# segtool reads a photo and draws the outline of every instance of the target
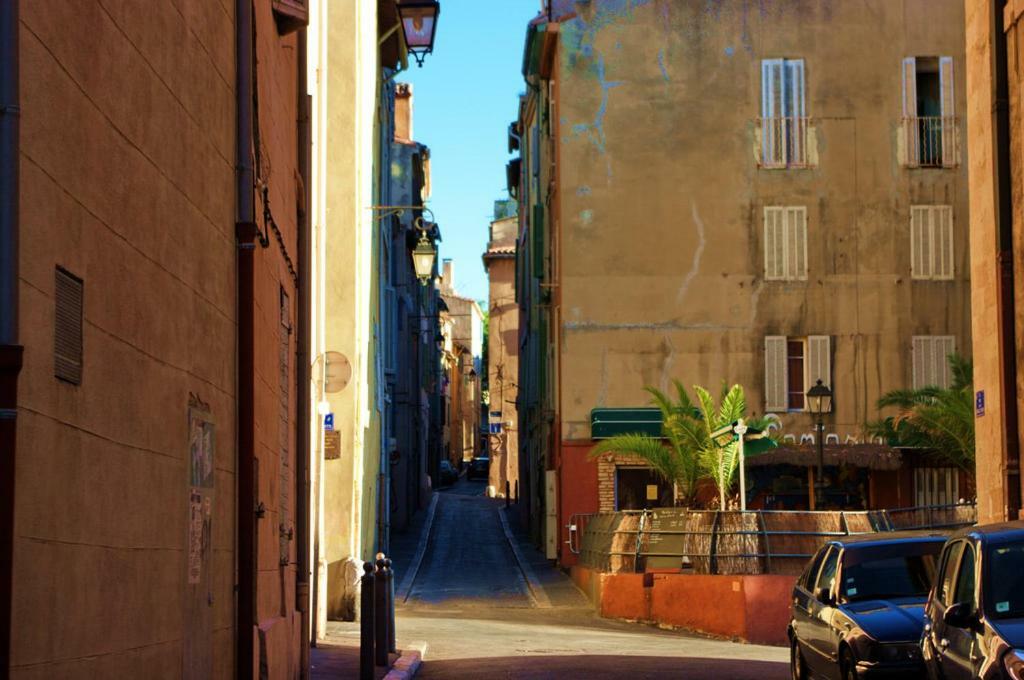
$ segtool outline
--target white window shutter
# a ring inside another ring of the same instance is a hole
[[[779,119],[782,115],[783,100],[782,83],[783,59],[767,59],[762,61],[762,108],[761,113],[762,121],[761,125],[762,133],[762,163],[766,165],[773,165],[780,162],[779,145]]]
[[[765,273],[765,280],[777,280],[784,278],[783,265],[783,249],[784,243],[782,231],[782,208],[776,207],[765,207],[764,212]]]
[[[906,162],[909,167],[916,167],[920,164],[919,143],[919,130],[917,118],[916,67],[916,58],[908,57],[903,60],[901,73],[903,97],[902,103],[906,149]]]
[[[785,60],[786,80],[786,92],[783,116],[804,117],[806,113],[805,90],[804,60],[799,59]]]
[[[787,227],[787,243],[789,243],[789,266],[788,279],[806,280],[807,276],[807,212],[806,207],[789,207],[787,211],[788,222]]]
[[[940,87],[941,91],[940,98],[942,121],[942,161],[944,167],[955,166],[957,157],[955,125],[955,95],[953,61],[953,57],[940,57],[939,62]]]
[[[808,350],[808,370],[809,386],[815,385],[817,380],[821,379],[823,384],[831,389],[831,336],[809,336],[807,344]]]
[[[913,389],[920,389],[928,384],[928,370],[930,351],[932,343],[930,338],[925,337],[920,336],[914,336],[911,345],[911,350],[910,363],[913,368],[913,375],[911,376],[910,385]]]
[[[767,412],[786,411],[788,406],[787,401],[787,338],[783,336],[765,336],[765,408]]]
[[[952,374],[949,363],[949,356],[955,353],[956,349],[955,344],[955,336],[943,336],[935,338],[937,347],[936,356],[939,363],[936,375],[936,384],[944,388],[948,388],[952,383]]]
[[[922,216],[923,215],[920,246],[921,254],[921,264],[922,266],[920,278],[930,279],[934,277],[934,235],[935,213],[934,209],[930,206],[923,208]]]
[[[936,217],[935,241],[936,253],[935,279],[952,280],[954,276],[953,219],[952,206],[938,206],[935,211]]]
[[[923,250],[924,232],[928,222],[927,207],[923,206],[911,206],[910,230],[911,234],[911,274],[913,279],[926,278],[925,269],[925,258]]]

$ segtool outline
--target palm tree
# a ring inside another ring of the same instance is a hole
[[[642,459],[666,481],[675,485],[679,499],[687,506],[692,506],[696,498],[698,480],[704,476],[713,480],[718,490],[722,509],[726,508],[726,497],[732,493],[738,467],[738,445],[732,441],[722,444],[711,438],[713,432],[744,417],[746,408],[744,389],[737,384],[727,389],[723,383],[720,406],[716,408],[713,398],[707,390],[699,386],[693,387],[698,400],[696,405],[682,384],[677,380],[673,382],[678,397],[675,401],[654,387],[645,388],[663,416],[663,439],[637,434],[619,435],[600,442],[591,452],[591,459],[608,453],[631,454]],[[748,426],[758,429],[766,429],[769,422],[761,417],[748,420]]]
[[[975,419],[973,397],[973,368],[971,362],[953,353],[948,359],[952,375],[952,384],[947,388],[932,386],[911,390],[896,390],[885,394],[876,402],[879,409],[896,407],[896,414],[867,425],[868,432],[898,446],[926,449],[973,477],[975,473]]]

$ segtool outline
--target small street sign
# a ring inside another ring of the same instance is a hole
[[[981,417],[985,415],[985,394],[984,390],[979,390],[976,392],[975,403],[976,413],[976,417]]]
[[[334,431],[334,413],[327,413],[324,418],[324,428],[325,432],[330,432]]]

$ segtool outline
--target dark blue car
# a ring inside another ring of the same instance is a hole
[[[943,551],[938,575],[927,605],[925,631],[921,644],[928,675],[933,680],[1024,680],[1024,521],[966,528],[951,537]]]
[[[827,542],[811,560],[794,588],[790,630],[792,677],[797,680],[821,677],[844,680],[881,677],[904,678],[922,677],[924,672],[920,650],[920,641],[924,624],[924,608],[947,535],[939,533],[880,533],[847,537]]]

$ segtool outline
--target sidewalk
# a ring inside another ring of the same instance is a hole
[[[543,553],[534,546],[521,524],[514,504],[507,508],[502,507],[499,511],[505,515],[513,539],[516,543],[519,554],[525,562],[523,567],[531,572],[528,577],[531,581],[535,578],[546,594],[552,608],[579,608],[592,610],[592,605],[586,597],[566,574],[552,565],[551,561],[546,558]]]
[[[321,639],[316,648],[311,650],[311,660],[310,679],[315,680],[347,680],[359,677],[359,622],[338,622],[332,621],[328,623],[325,641]],[[376,668],[375,678],[380,679],[408,680],[414,676],[421,662],[422,649],[415,649],[415,644],[413,649],[399,650],[399,654],[389,654],[389,666]]]

